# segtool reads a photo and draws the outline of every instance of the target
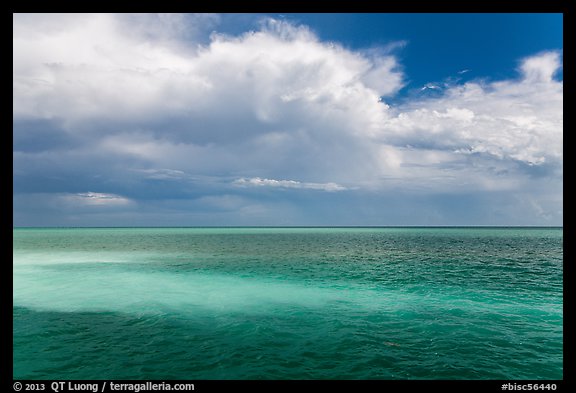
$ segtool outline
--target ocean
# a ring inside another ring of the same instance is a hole
[[[18,379],[134,379],[138,380],[201,379],[358,379],[442,380],[465,379],[563,379],[563,228],[490,228],[486,227],[382,228],[18,228],[13,230],[13,378]]]

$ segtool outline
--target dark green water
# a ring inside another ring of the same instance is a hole
[[[563,229],[514,228],[150,228],[146,229],[15,229],[13,247],[14,379],[558,379],[563,379],[562,277]]]

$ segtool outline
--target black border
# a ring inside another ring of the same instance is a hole
[[[153,2],[101,2],[95,3],[75,2],[71,3],[63,2],[58,3],[48,2],[31,3],[21,2],[11,6],[12,12],[43,12],[47,13],[66,12],[189,12],[206,13],[210,12],[231,13],[300,13],[304,12],[331,13],[453,13],[461,12],[478,13],[512,12],[523,13],[561,13],[566,11],[569,7],[571,0],[505,0],[499,1],[489,0],[472,2],[441,0],[437,1],[429,0],[363,0],[345,1],[323,0],[308,1],[296,0],[250,0],[246,1],[214,0],[209,2],[191,2],[177,1],[157,3]]]
[[[458,12],[473,13],[564,13],[564,41],[563,58],[565,70],[563,80],[570,87],[564,90],[564,107],[573,103],[574,93],[570,86],[574,86],[573,72],[576,68],[573,57],[575,34],[573,22],[573,11],[575,2],[571,0],[549,0],[533,1],[511,0],[491,2],[486,1],[473,3],[460,1],[398,0],[394,3],[381,0],[356,0],[352,2],[339,2],[324,0],[317,0],[313,3],[294,0],[254,0],[247,2],[214,0],[210,2],[193,2],[132,3],[127,2],[103,3],[84,3],[80,2],[55,4],[50,2],[34,3],[21,2],[10,6],[12,12],[132,12],[136,10],[140,12],[200,12],[257,13],[340,12],[433,13],[454,13]],[[485,391],[502,391],[502,384],[509,383],[518,385],[532,383],[557,385],[556,391],[565,391],[569,387],[574,388],[574,372],[576,368],[574,352],[575,347],[573,314],[576,310],[572,282],[576,274],[571,256],[572,252],[565,237],[571,235],[570,226],[566,224],[566,217],[571,217],[571,207],[564,207],[564,260],[569,262],[564,264],[564,380],[553,381],[483,380],[478,381],[462,380],[435,380],[333,381],[299,380],[277,381],[211,381],[207,380],[175,381],[164,381],[172,383],[194,383],[196,391],[244,390],[268,392],[277,388],[322,390],[329,389],[363,390],[388,388],[394,392],[408,389],[454,391],[470,388]],[[51,392],[50,386],[51,380],[13,381],[12,336],[8,339],[7,331],[13,331],[12,308],[12,280],[8,281],[9,271],[1,275],[10,285],[2,284],[2,313],[3,333],[0,375],[8,391],[16,391],[13,384],[17,381],[21,383],[45,384],[46,392]],[[4,154],[5,167],[13,169],[11,154]],[[7,246],[3,269],[8,270],[7,263],[12,260]],[[146,381],[114,381],[124,383],[141,383]],[[98,383],[101,387],[103,381],[86,381],[77,382]],[[12,230],[13,222],[12,212],[6,212],[6,217],[12,217]],[[10,26],[6,12],[6,26]],[[10,229],[10,240],[14,235]],[[564,200],[569,201],[565,193]],[[568,125],[569,130],[575,129]]]

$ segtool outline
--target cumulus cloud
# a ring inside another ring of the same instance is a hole
[[[153,167],[169,167],[194,173],[217,170],[254,172],[262,168],[265,161],[271,170],[263,176],[302,177],[317,181],[333,174],[335,178],[358,177],[370,171],[372,163],[365,160],[363,130],[372,128],[386,116],[387,106],[380,101],[380,96],[392,94],[402,87],[402,73],[396,69],[397,62],[393,55],[353,52],[333,43],[321,42],[308,28],[274,20],[265,20],[260,29],[236,37],[213,33],[208,44],[189,43],[194,50],[183,51],[165,42],[173,42],[167,37],[182,30],[171,26],[181,22],[176,18],[164,18],[159,27],[152,28],[157,39],[139,33],[141,25],[128,35],[131,19],[113,14],[56,16],[57,22],[38,23],[51,16],[36,16],[33,23],[17,15],[14,20],[14,118],[18,121],[49,118],[73,138],[81,138],[105,151],[134,160],[146,161]],[[301,157],[296,163],[293,158],[296,153]]]
[[[490,82],[476,81],[449,87],[441,96],[430,99],[415,100],[394,110],[395,115],[388,118],[371,136],[384,145],[394,148],[396,166],[415,164],[445,164],[445,170],[456,162],[466,164],[465,169],[470,170],[473,164],[485,166],[504,166],[508,169],[527,167],[545,167],[548,173],[558,177],[562,171],[563,149],[563,83],[550,78],[552,74],[560,68],[559,53],[549,52],[522,59],[520,68],[522,72],[520,79]],[[415,157],[413,151],[436,152],[431,163],[425,159],[426,154]],[[384,162],[385,167],[392,167]]]
[[[346,106],[350,99],[369,96],[376,101],[378,95],[391,94],[402,86],[400,73],[394,71],[396,60],[390,56],[368,58],[335,45],[320,42],[307,28],[269,19],[260,31],[247,33],[238,37],[213,34],[207,46],[189,44],[194,50],[184,51],[165,44],[166,39],[156,40],[150,38],[149,30],[162,37],[180,34],[180,18],[154,18],[163,22],[143,31],[140,23],[130,23],[132,19],[99,13],[98,15],[38,16],[29,21],[30,17],[14,15],[14,115],[19,116],[61,118],[70,121],[101,117],[124,119],[136,116],[184,116],[200,117],[207,110],[226,109],[236,116],[245,116],[259,121],[272,122],[283,115],[276,107],[288,101]],[[138,27],[128,35],[126,23]]]
[[[544,208],[532,191],[540,188],[544,177],[550,194],[561,193],[563,151],[563,83],[553,78],[561,66],[561,54],[550,50],[520,60],[517,79],[494,81],[478,79],[462,83],[424,85],[421,96],[393,106],[386,103],[404,87],[402,64],[391,49],[410,45],[399,40],[383,50],[357,51],[318,38],[308,27],[265,18],[256,30],[237,35],[218,34],[219,15],[14,14],[13,27],[13,69],[14,181],[16,192],[56,192],[77,204],[126,206],[142,198],[165,198],[169,195],[235,206],[238,201],[256,211],[271,211],[232,194],[258,190],[328,190],[332,196],[363,192],[395,193],[404,192],[451,194],[466,192],[514,192],[532,198],[524,204],[540,211],[555,211],[558,200],[545,195],[551,206]],[[86,189],[107,191],[87,194]]]
[[[546,52],[539,55],[528,58],[523,61],[520,67],[525,82],[532,83],[552,83],[554,74],[559,70],[561,66],[559,52]]]

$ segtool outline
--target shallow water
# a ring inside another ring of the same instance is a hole
[[[77,229],[15,229],[13,247],[14,379],[485,379],[562,379],[562,291],[563,229],[527,228],[143,228]]]

